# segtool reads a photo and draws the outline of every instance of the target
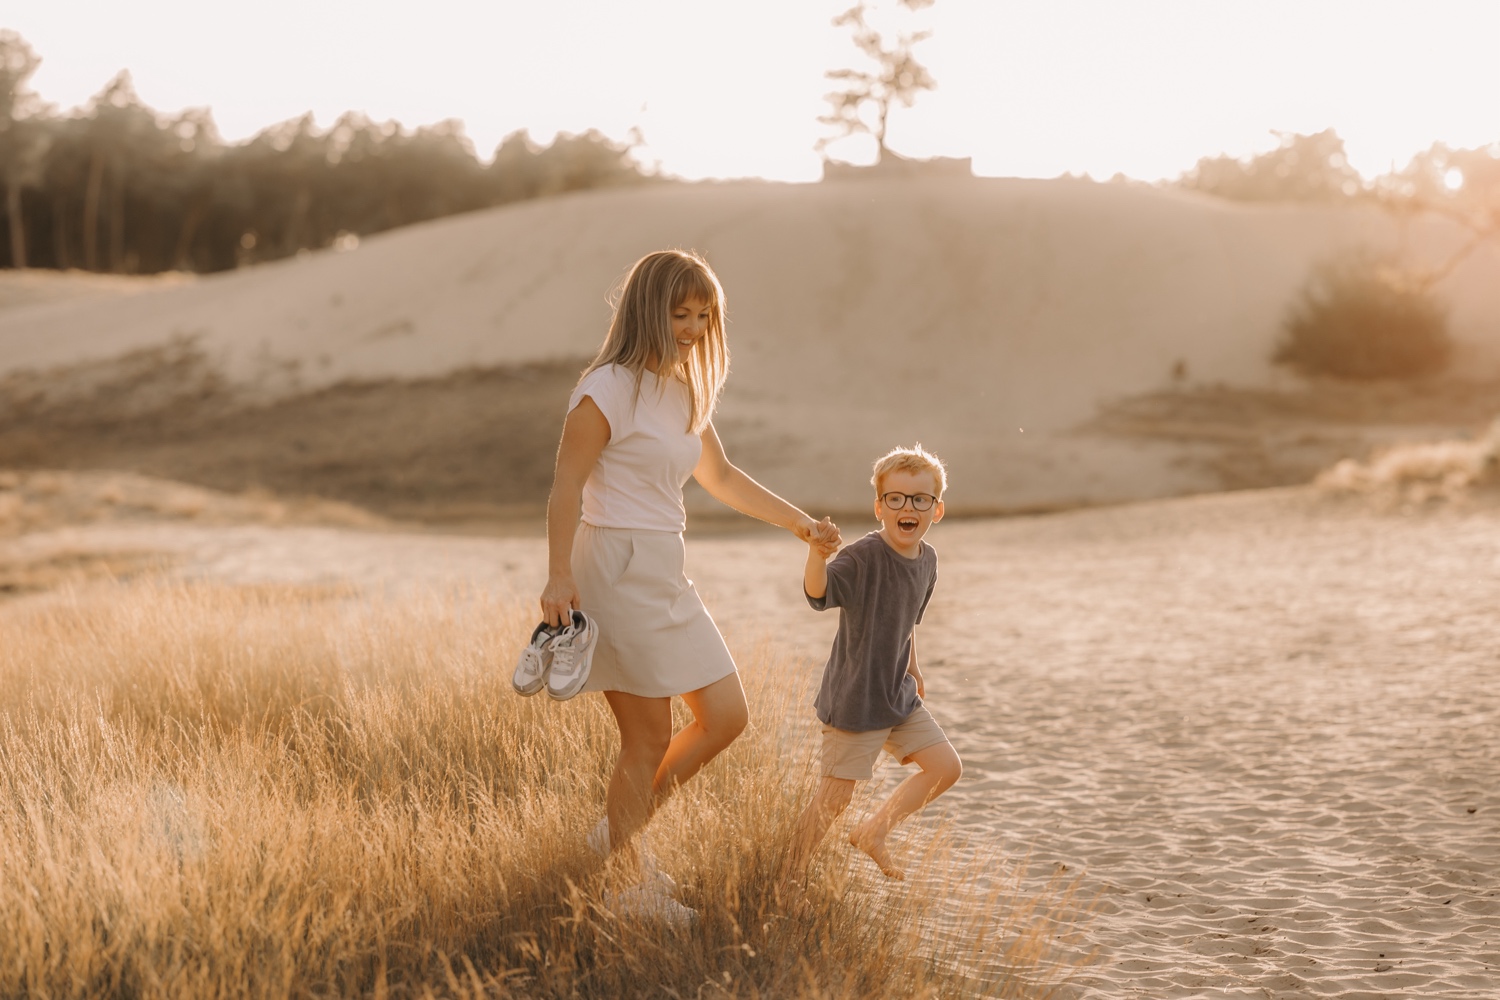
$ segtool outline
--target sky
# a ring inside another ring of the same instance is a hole
[[[523,128],[544,144],[559,132],[600,131],[613,138],[643,137],[637,158],[667,174],[690,179],[754,177],[791,181],[818,179],[829,69],[864,66],[846,31],[830,22],[854,0],[259,0],[0,0],[0,27],[19,31],[43,60],[31,87],[60,110],[81,106],[122,69],[129,69],[143,102],[164,114],[206,105],[229,142],[310,111],[321,128],[349,109],[411,127],[457,118],[485,160],[505,136]],[[1247,156],[1273,149],[1281,134],[1337,129],[1354,167],[1369,177],[1400,166],[1437,140],[1464,149],[1500,142],[1500,0],[939,0],[921,13],[891,9],[882,24],[932,31],[914,50],[939,85],[892,114],[887,145],[906,156],[969,156],[981,175],[1047,177],[1070,173],[1106,179],[1117,173],[1147,181],[1176,177],[1207,155]],[[867,141],[847,139],[827,148],[835,158],[868,163],[874,153]]]

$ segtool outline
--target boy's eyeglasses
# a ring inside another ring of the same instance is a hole
[[[881,498],[885,505],[892,510],[901,510],[909,500],[916,511],[922,512],[931,509],[936,498],[925,493],[913,494],[892,491],[883,494]]]

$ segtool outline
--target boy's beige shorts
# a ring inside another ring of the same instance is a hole
[[[696,690],[734,673],[736,667],[721,635],[684,571],[685,549],[681,533],[597,527],[582,522],[576,532],[571,564],[580,593],[582,610],[595,620],[599,634],[585,691],[619,691],[646,697],[666,697]]]
[[[873,767],[882,749],[889,751],[900,763],[905,764],[912,755],[924,749],[948,741],[945,733],[924,705],[920,704],[907,718],[893,728],[859,732],[841,730],[825,724],[822,728],[822,746],[821,775],[828,777],[856,780],[870,780],[873,775]]]

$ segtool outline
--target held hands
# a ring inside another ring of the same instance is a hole
[[[814,521],[808,516],[796,526],[795,531],[798,537],[810,545],[825,560],[837,552],[841,542],[839,528],[826,516],[820,521]]]
[[[555,576],[549,578],[540,599],[542,621],[553,627],[560,627],[570,621],[572,610],[579,608],[581,599],[574,579],[570,576]]]

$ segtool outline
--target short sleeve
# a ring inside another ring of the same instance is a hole
[[[859,573],[859,563],[850,550],[846,548],[837,555],[827,565],[827,584],[824,596],[820,598],[807,597],[810,605],[815,609],[821,611],[845,606],[849,597],[855,590]]]
[[[578,406],[585,396],[592,398],[609,424],[612,439],[617,439],[625,435],[628,429],[634,385],[629,372],[615,365],[607,365],[586,374],[573,390],[568,403],[568,413]]]

